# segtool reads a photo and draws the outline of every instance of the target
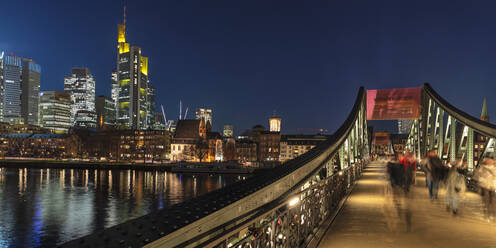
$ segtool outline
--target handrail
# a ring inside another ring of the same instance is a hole
[[[355,165],[348,167],[344,169],[345,173],[341,174],[334,174],[329,177],[325,178],[317,183],[309,186],[309,187],[297,192],[293,192],[288,195],[283,199],[278,199],[278,201],[271,202],[258,211],[249,219],[245,220],[241,223],[233,227],[217,237],[199,245],[201,247],[205,246],[207,247],[211,247],[217,244],[213,243],[216,240],[221,240],[222,238],[226,238],[239,231],[244,228],[248,227],[248,226],[275,209],[279,209],[287,205],[289,200],[309,192],[311,192],[317,189],[323,185],[328,183],[337,178],[335,177],[342,177],[348,172],[354,169]],[[360,164],[360,170],[363,165],[364,164]],[[285,209],[286,211],[289,209]]]
[[[490,123],[479,119],[474,117],[459,109],[455,107],[438,94],[430,85],[429,83],[424,83],[423,88],[424,92],[438,105],[452,116],[458,121],[484,135],[492,137],[496,137],[496,125]]]
[[[347,118],[331,137],[313,149],[302,155],[262,174],[259,174],[221,189],[149,214],[66,243],[61,247],[93,247],[108,246],[112,247],[133,246],[141,246],[146,245],[150,247],[160,245],[160,241],[170,235],[178,237],[188,234],[193,236],[187,239],[203,242],[212,235],[216,235],[226,227],[244,218],[248,218],[268,203],[276,201],[282,197],[286,196],[306,182],[312,176],[320,170],[321,166],[329,157],[333,155],[344,142],[352,130],[366,98],[364,87],[360,87],[358,94],[351,111]],[[267,202],[261,202],[255,201],[255,206],[250,209],[247,205],[245,211],[232,217],[231,222],[222,223],[206,230],[199,229],[196,234],[192,234],[195,227],[195,223],[204,220],[208,217],[212,218],[238,205],[241,199],[260,197],[269,186],[278,184],[286,187],[277,191],[272,191],[269,198],[266,190],[264,199],[271,199]],[[188,245],[192,243],[187,241],[176,244]],[[290,189],[286,190],[289,185]]]

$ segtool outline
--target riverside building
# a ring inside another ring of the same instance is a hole
[[[71,126],[82,128],[96,128],[95,97],[95,81],[89,69],[87,68],[73,68],[72,73],[64,78],[64,91],[70,95],[71,101]]]
[[[67,133],[70,128],[71,124],[70,118],[71,114],[70,102],[71,102],[70,96],[68,93],[53,91],[44,91],[40,93],[40,99],[39,114],[40,126],[51,130],[55,133]]]

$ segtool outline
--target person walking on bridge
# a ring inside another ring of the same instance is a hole
[[[466,190],[465,178],[463,174],[464,166],[462,166],[461,160],[456,160],[452,165],[449,172],[446,182],[446,205],[447,211],[452,210],[453,214],[457,214],[458,210],[459,203],[463,196]]]
[[[408,193],[410,188],[410,184],[414,183],[414,177],[416,170],[416,160],[412,152],[407,151],[407,153],[400,161],[400,163],[403,167],[404,172],[403,175],[403,184],[405,192]]]
[[[444,166],[441,160],[437,155],[437,150],[432,150],[428,152],[427,160],[426,158],[423,170],[426,176],[426,183],[429,190],[429,194],[431,199],[433,200],[438,198],[438,193],[439,183],[443,177],[442,172],[444,170]]]
[[[496,169],[495,160],[491,158],[485,158],[479,166],[475,172],[474,177],[477,181],[481,190],[481,194],[483,198],[483,202],[485,206],[485,212],[487,220],[489,220],[496,217],[496,206],[495,208],[496,202],[495,196],[496,184]]]
[[[399,162],[401,160],[399,154],[394,155],[396,156],[390,156],[389,160],[387,163],[387,168],[392,188],[393,187],[398,186],[402,187],[404,185],[403,182],[403,177],[404,172],[403,168]]]

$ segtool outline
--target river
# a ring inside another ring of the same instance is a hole
[[[172,205],[194,197],[224,187],[245,177],[236,175],[178,174],[164,172],[157,172],[130,170],[94,170],[72,169],[30,169],[0,168],[0,247],[51,247],[88,234],[97,229],[106,228]]]

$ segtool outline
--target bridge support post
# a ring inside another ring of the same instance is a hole
[[[418,160],[420,160],[422,155],[421,151],[420,134],[420,122],[419,120],[415,120],[414,123],[415,132],[414,133],[414,145],[416,145],[416,155]]]
[[[347,167],[351,166],[351,158],[350,141],[350,136],[348,136],[348,138],[346,140],[346,148],[345,146],[347,157]]]
[[[449,157],[450,161],[455,161],[456,159],[456,119],[455,119],[451,116],[449,116],[449,120],[447,121],[450,123],[450,127],[449,153]]]
[[[427,150],[431,150],[435,148],[436,132],[436,119],[434,116],[435,103],[430,99],[429,100],[429,107],[428,112],[429,110],[428,117],[428,127],[427,125],[428,131],[428,145],[429,149]]]
[[[444,149],[444,142],[443,137],[444,139],[444,133],[443,129],[444,125],[444,111],[439,106],[437,109],[437,119],[436,123],[437,127],[437,135],[436,133],[437,143],[438,155],[442,160]]]
[[[430,103],[427,94],[423,91],[422,90],[421,99],[421,119],[419,122],[419,136],[420,150],[421,156],[425,156],[427,154],[428,146],[428,123],[429,111]]]
[[[472,171],[474,166],[474,153],[473,155],[474,147],[474,130],[470,127],[468,127],[467,140],[466,152],[467,154],[467,167],[469,171]]]

